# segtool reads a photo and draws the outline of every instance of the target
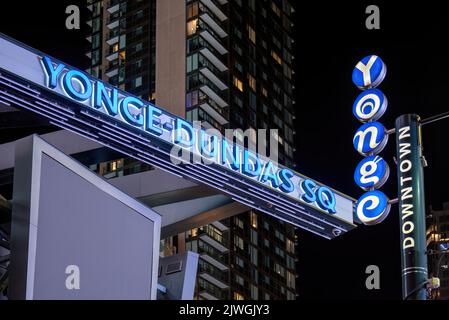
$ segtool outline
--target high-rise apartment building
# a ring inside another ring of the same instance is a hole
[[[449,300],[449,202],[446,202],[441,210],[430,209],[430,213],[427,222],[428,273],[432,276],[440,279],[440,288],[436,289],[432,294],[432,299],[445,300]]]
[[[87,20],[91,30],[88,36],[91,65],[88,72],[124,90],[146,99],[171,112],[192,121],[200,121],[205,128],[228,129],[277,129],[276,140],[279,146],[278,162],[293,168],[294,139],[293,30],[292,16],[295,12],[288,0],[88,0],[88,7],[91,17]],[[295,299],[298,292],[296,285],[297,233],[292,226],[266,214],[252,210],[184,232],[163,240],[164,254],[192,250],[200,253],[196,295],[197,299]],[[152,168],[125,158],[118,158],[113,161],[90,164],[92,169],[108,177],[138,173]],[[256,135],[250,133],[246,138],[254,140]]]

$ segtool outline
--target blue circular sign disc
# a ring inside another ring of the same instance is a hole
[[[352,73],[352,81],[359,89],[364,90],[377,87],[384,79],[386,75],[386,65],[379,56],[373,55],[369,55],[358,62]]]
[[[385,95],[378,89],[368,89],[360,94],[356,99],[353,105],[353,114],[359,121],[363,122],[376,121],[384,114],[386,110],[388,105],[388,101]]]
[[[353,143],[354,147],[361,155],[366,156],[379,153],[383,150],[387,143],[388,139],[388,135],[385,128],[381,123],[377,122],[368,122],[370,123],[363,124],[356,132],[353,139]]]
[[[376,190],[372,191],[369,191],[362,195],[357,201],[355,205],[355,213],[357,217],[363,224],[368,225],[372,225],[377,224],[383,221],[388,215],[391,206],[387,197],[383,192]]]
[[[357,185],[364,190],[375,189],[380,188],[387,180],[390,172],[389,167],[387,163],[384,159],[379,156],[375,155],[371,155],[363,159],[357,166],[354,173],[354,179]]]

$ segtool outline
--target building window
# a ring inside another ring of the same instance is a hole
[[[196,90],[188,93],[187,92],[186,99],[186,108],[190,108],[198,104],[198,91]]]
[[[240,285],[243,286],[244,286],[244,281],[243,277],[240,276],[236,274],[235,277],[235,282]]]
[[[234,291],[233,298],[235,300],[244,300],[244,299],[243,295],[239,294],[241,293],[235,292]]]
[[[278,274],[283,277],[285,277],[285,275],[286,271],[284,267],[277,263],[275,263],[274,266],[274,271]]]
[[[136,12],[134,16],[134,17],[136,20],[142,18],[144,14],[143,15],[143,10],[140,10]]]
[[[271,53],[272,58],[279,64],[281,65],[282,64],[282,60],[276,52],[272,50]]]
[[[294,274],[288,271],[287,271],[286,275],[287,281],[287,286],[290,288],[295,289],[295,286],[296,278]]]
[[[258,300],[258,288],[253,284],[251,284],[250,287],[251,295],[251,299],[254,300]]]
[[[187,6],[187,19],[189,19],[198,15],[198,2],[196,1]]]
[[[187,23],[187,36],[189,36],[195,34],[197,29],[198,19],[195,19],[188,22]]]
[[[187,57],[187,73],[191,72],[198,69],[198,54],[196,53]]]
[[[143,26],[140,26],[136,28],[135,31],[135,35],[137,36],[142,34],[143,32]]]
[[[243,229],[244,228],[244,224],[242,220],[240,218],[236,217],[234,218],[235,226],[236,224],[239,228]]]
[[[250,87],[255,91],[256,91],[256,79],[250,74],[248,74],[248,82]]]
[[[135,50],[133,51],[137,52],[141,51],[143,48],[143,44],[141,43],[139,43],[135,45]]]
[[[277,238],[282,241],[285,241],[285,237],[284,234],[277,230],[275,230],[275,234],[276,238]]]
[[[251,41],[255,44],[256,44],[256,33],[254,29],[250,26],[248,24],[248,36]]]
[[[244,250],[244,242],[242,238],[237,235],[234,235],[234,246],[239,249]]]
[[[235,256],[235,261],[236,265],[242,268],[244,268],[244,260],[237,256]]]
[[[257,229],[258,223],[257,218],[257,214],[253,211],[251,211],[250,216],[251,226],[256,229]]]
[[[236,88],[240,91],[243,92],[243,85],[242,81],[237,78],[238,77],[233,76],[233,83]]]
[[[138,76],[140,77],[136,77],[134,81],[134,87],[137,88],[141,86],[142,84],[142,76]]]
[[[293,241],[289,239],[287,239],[286,244],[286,248],[287,252],[292,253],[296,252],[295,251],[295,246]]]

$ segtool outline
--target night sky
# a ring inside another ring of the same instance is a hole
[[[311,6],[293,0],[296,4],[295,61],[296,66],[297,118],[296,130],[298,171],[357,199],[363,192],[353,182],[353,171],[361,157],[352,146],[353,134],[360,124],[352,115],[352,103],[360,92],[351,81],[351,73],[358,60],[371,53],[382,57],[388,68],[386,79],[379,87],[389,99],[388,111],[379,121],[389,129],[393,127],[396,117],[405,113],[417,113],[423,118],[449,110],[449,73],[448,18],[444,8],[433,5],[412,5],[413,2],[396,3],[396,7],[380,2],[368,2],[328,4],[316,1]],[[381,225],[360,228],[330,242],[302,231],[300,239],[300,297],[304,299],[401,299],[401,290],[398,207],[394,204],[389,216]],[[84,54],[86,47],[83,30],[65,30],[65,8],[69,3],[82,5],[84,1],[48,1],[43,5],[36,1],[26,5],[16,0],[8,10],[4,3],[0,12],[0,31],[81,69],[87,66],[88,61]],[[449,145],[449,119],[423,127],[424,150],[429,166],[425,169],[426,203],[437,209],[449,198],[449,162],[447,157]],[[386,149],[380,154],[389,163],[391,170],[390,179],[382,189],[390,198],[396,198],[396,172],[393,161],[394,143],[392,138]],[[382,289],[369,291],[365,287],[365,268],[371,264],[380,266]],[[367,30],[365,26],[365,9],[371,3],[380,7],[381,30]],[[0,127],[0,135],[6,134]]]

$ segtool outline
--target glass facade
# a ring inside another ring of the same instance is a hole
[[[216,128],[222,132],[226,129],[277,129],[276,140],[279,144],[279,162],[293,168],[294,110],[293,87],[292,22],[293,9],[288,0],[251,0],[247,1],[229,0],[184,0],[96,1],[87,1],[92,15],[92,32],[89,36],[90,44],[88,55],[91,59],[90,73],[150,101],[155,98],[156,38],[156,6],[159,1],[179,1],[185,4],[185,78],[178,81],[185,81],[185,117],[191,121],[201,121],[204,128]],[[263,213],[254,210],[200,227],[161,241],[161,255],[169,255],[188,250],[199,252],[200,259],[194,299],[295,299],[298,293],[296,268],[298,236],[295,228]],[[132,164],[132,159],[117,159],[109,162],[92,164],[92,169],[106,177],[114,177],[152,169]],[[126,171],[127,162],[135,171]]]

